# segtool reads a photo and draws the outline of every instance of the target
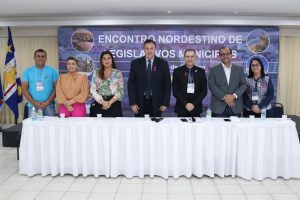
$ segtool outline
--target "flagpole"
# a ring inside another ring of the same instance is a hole
[[[19,118],[15,117],[15,125],[19,124],[18,123],[18,119]]]

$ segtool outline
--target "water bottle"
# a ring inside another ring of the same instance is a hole
[[[261,110],[261,119],[266,119],[266,110],[267,109],[263,108]]]
[[[212,116],[212,112],[210,108],[208,108],[206,114],[206,118],[210,119]]]
[[[40,120],[44,119],[43,118],[43,110],[40,108],[39,107],[37,114],[37,118]]]
[[[30,114],[31,119],[35,121],[36,119],[37,121],[37,114],[35,110],[35,109],[34,105],[31,110],[31,116]]]

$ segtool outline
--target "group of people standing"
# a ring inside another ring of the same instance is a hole
[[[232,50],[227,47],[222,47],[219,52],[221,63],[211,68],[207,79],[205,69],[195,66],[197,58],[195,49],[185,49],[184,54],[184,65],[174,69],[172,81],[167,60],[155,56],[156,45],[155,41],[148,39],[143,44],[145,56],[135,59],[131,63],[128,82],[128,93],[130,108],[137,118],[147,115],[159,117],[169,106],[171,91],[176,99],[175,112],[178,117],[199,117],[202,112],[202,101],[207,93],[207,83],[211,93],[211,107],[213,117],[243,116],[254,115],[259,118],[262,109],[267,109],[267,116],[272,116],[271,109],[271,102],[274,96],[274,90],[271,79],[264,73],[264,66],[260,59],[254,58],[250,61],[248,78],[244,74],[243,68],[232,63]],[[86,116],[85,102],[90,93],[94,99],[93,110],[89,116],[94,117],[99,113],[104,117],[123,117],[121,102],[124,92],[124,81],[121,71],[117,69],[112,53],[107,50],[100,54],[99,69],[94,71],[90,87],[86,76],[77,72],[77,59],[73,57],[67,58],[67,65],[68,73],[59,76],[55,69],[46,65],[47,53],[42,49],[37,49],[34,54],[35,65],[25,69],[22,79],[23,94],[28,99],[28,110],[33,107],[42,109],[45,116],[56,116],[54,100],[56,96],[59,113],[63,113],[68,117],[81,117]]]

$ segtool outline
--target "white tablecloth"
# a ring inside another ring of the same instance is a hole
[[[87,175],[114,177],[124,175],[129,178],[134,176],[143,177],[147,175],[167,178],[171,176],[176,178],[180,176],[190,177],[194,175],[198,177],[205,175],[212,177],[216,174],[222,177],[228,175],[241,177],[247,179],[255,179],[259,180],[269,177],[275,179],[280,176],[286,179],[293,177],[300,177],[300,147],[294,122],[290,120],[272,119],[262,120],[258,119],[252,120],[242,119],[238,122],[225,122],[221,119],[202,120],[198,119],[196,123],[182,122],[177,118],[166,118],[158,123],[142,118],[68,118],[64,119],[47,117],[41,121],[23,120],[23,126],[20,150],[19,173],[31,176],[39,174],[44,176],[49,174],[53,176],[67,174],[88,176]]]

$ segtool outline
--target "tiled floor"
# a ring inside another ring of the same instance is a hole
[[[45,177],[38,176],[30,177],[22,176],[18,174],[18,162],[16,158],[16,149],[12,148],[2,148],[2,136],[0,133],[0,200],[8,199],[13,200],[83,200],[87,199],[92,200],[166,200],[293,200],[300,199],[300,179],[292,179],[288,180],[280,179],[275,180],[267,179],[263,181],[249,181],[239,178],[218,178],[220,177],[210,178],[206,177],[202,178],[180,178],[176,180],[171,178],[167,180],[158,177],[154,178],[147,177],[143,179],[136,178],[128,179],[124,177],[112,178],[104,178],[106,177],[95,178],[91,176],[85,178],[81,176],[77,177],[70,176],[58,177],[53,177],[49,176]]]

